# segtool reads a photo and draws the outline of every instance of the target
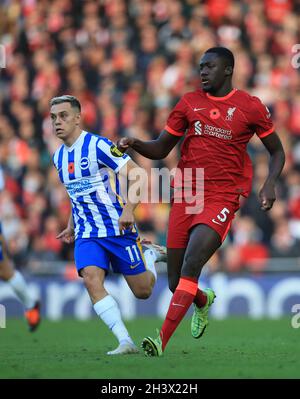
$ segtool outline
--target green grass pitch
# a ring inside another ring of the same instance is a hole
[[[252,320],[244,318],[232,318],[221,321],[212,320],[203,337],[197,340],[191,338],[189,318],[184,319],[169,342],[163,358],[147,358],[143,354],[111,357],[106,355],[106,351],[117,347],[117,341],[100,320],[96,318],[85,322],[69,319],[57,322],[43,321],[38,331],[29,334],[24,320],[7,319],[6,328],[0,329],[0,378],[34,379],[43,378],[85,379],[89,378],[98,379],[161,379],[242,378],[300,378],[300,329],[292,329],[290,317],[275,321],[265,320]],[[144,336],[149,335],[155,336],[155,328],[161,326],[162,320],[153,318],[141,318],[126,323],[135,341],[139,344]]]

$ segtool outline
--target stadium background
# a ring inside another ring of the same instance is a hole
[[[222,318],[232,313],[241,313],[256,317],[279,317],[282,313],[291,314],[292,303],[300,303],[300,97],[300,69],[292,46],[300,42],[300,1],[166,0],[106,0],[100,1],[43,0],[5,1],[0,3],[0,42],[6,51],[6,68],[0,69],[0,162],[5,172],[6,188],[1,194],[0,211],[4,232],[14,264],[27,276],[31,289],[41,293],[45,306],[43,311],[48,318],[57,319],[68,313],[84,320],[92,315],[91,308],[73,265],[73,249],[56,240],[56,234],[66,226],[70,211],[68,198],[51,163],[51,156],[60,143],[52,134],[49,113],[49,100],[54,96],[66,93],[77,96],[82,103],[84,128],[101,134],[114,141],[125,135],[146,139],[155,138],[163,128],[168,114],[181,95],[199,85],[197,66],[200,56],[207,48],[218,45],[228,46],[235,54],[234,86],[259,97],[268,106],[287,155],[286,165],[277,187],[277,200],[272,210],[266,214],[260,211],[257,193],[267,174],[268,155],[258,139],[253,139],[248,147],[254,166],[253,192],[236,217],[230,234],[222,247],[205,268],[203,286],[209,283],[219,291],[220,299],[212,311],[213,316]],[[161,273],[154,297],[141,305],[132,299],[119,279],[110,281],[112,291],[122,292],[126,304],[122,309],[125,318],[132,318],[140,314],[164,315],[169,297],[164,265],[160,265]],[[142,236],[165,245],[169,204],[140,204],[136,212],[137,222]],[[159,161],[148,160],[133,153],[134,160],[150,173],[151,168],[176,167],[179,155],[177,147],[166,159]],[[22,314],[22,309],[12,298],[7,287],[1,284],[0,302],[9,304],[8,314]]]

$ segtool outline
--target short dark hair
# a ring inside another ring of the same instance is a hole
[[[228,48],[222,47],[214,47],[205,51],[205,53],[213,53],[224,60],[226,64],[226,66],[231,66],[233,69],[234,67],[234,63],[235,63],[233,54]]]
[[[52,98],[50,101],[50,106],[51,106],[67,102],[68,103],[70,103],[72,108],[77,108],[81,113],[81,105],[79,101],[76,97],[69,95],[63,95],[61,96]]]

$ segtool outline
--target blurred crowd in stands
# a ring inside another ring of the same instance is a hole
[[[264,268],[269,258],[300,257],[300,60],[293,46],[300,42],[300,2],[289,0],[151,0],[1,0],[0,5],[0,42],[6,51],[6,68],[0,69],[0,162],[5,172],[6,188],[1,194],[0,213],[10,253],[18,267],[25,267],[33,261],[56,260],[73,261],[73,251],[54,237],[66,226],[70,210],[69,200],[52,164],[51,156],[60,143],[52,132],[49,114],[49,100],[56,95],[71,94],[81,100],[83,112],[83,127],[116,141],[123,136],[132,136],[144,139],[156,138],[164,126],[169,112],[181,95],[199,86],[198,62],[203,52],[210,47],[221,45],[230,48],[235,56],[234,86],[257,96],[268,106],[287,155],[286,165],[277,189],[277,200],[271,212],[263,213],[260,209],[257,194],[268,171],[268,155],[258,138],[254,137],[248,147],[253,162],[255,176],[252,195],[242,206],[234,221],[231,232],[222,247],[210,262],[212,269],[238,271],[242,269],[259,270]],[[136,212],[137,222],[142,236],[165,245],[169,204],[149,204],[140,204]],[[152,161],[132,153],[135,161],[150,173],[151,168],[175,167],[179,157],[179,148],[175,148],[165,160]]]

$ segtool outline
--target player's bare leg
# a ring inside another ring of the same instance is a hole
[[[24,314],[28,324],[29,330],[32,332],[36,330],[40,323],[41,318],[40,311],[40,302],[32,297],[28,290],[27,284],[24,278],[20,272],[14,269],[12,263],[9,259],[7,255],[6,247],[4,239],[0,233],[0,279],[8,283],[16,295],[23,305],[25,309],[25,313]]]
[[[143,239],[141,243],[143,251],[143,255],[147,270],[145,272],[135,275],[125,275],[124,277],[133,293],[138,299],[146,299],[150,297],[157,278],[157,274],[155,266],[155,262],[165,262],[167,259],[166,247],[154,244],[150,241]]]
[[[200,275],[202,268],[221,245],[221,240],[219,234],[209,226],[203,224],[199,224],[193,227],[191,232],[182,267],[181,276],[193,277],[198,279]]]
[[[169,289],[170,289],[172,293],[174,293],[178,284],[180,278],[183,261],[185,255],[186,249],[187,248],[168,248],[167,251],[167,265],[168,279]]]
[[[104,286],[105,274],[105,270],[95,266],[88,266],[80,270],[80,275],[81,275],[94,307],[96,313],[108,327],[119,341],[119,345],[115,350],[107,352],[108,355],[120,355],[138,353],[138,349],[133,342],[122,320],[120,310],[118,305],[114,298],[105,290]]]
[[[198,225],[193,228],[185,254],[179,282],[171,301],[167,314],[158,338],[154,339],[147,337],[142,341],[142,346],[146,355],[151,356],[161,356],[165,348],[168,341],[172,335],[196,297],[198,289],[198,281],[202,268],[221,244],[221,240],[218,234],[208,226],[204,225]]]
[[[135,275],[124,275],[125,280],[126,280],[129,287],[137,299],[146,299],[150,297],[152,292],[153,287],[155,283],[155,278],[152,272],[148,271]]]

